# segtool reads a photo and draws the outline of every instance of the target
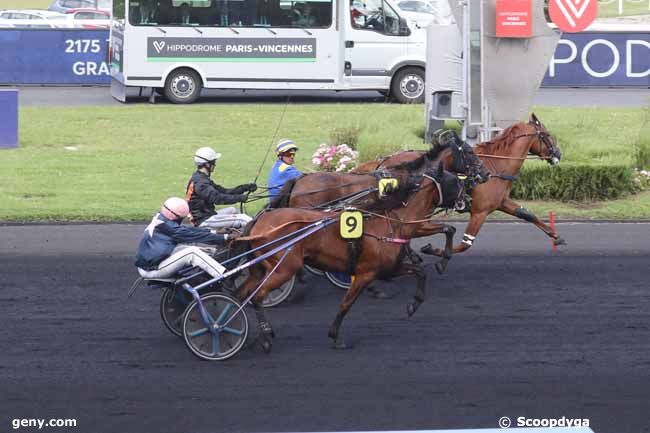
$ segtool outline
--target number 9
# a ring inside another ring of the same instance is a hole
[[[358,223],[356,218],[352,215],[347,217],[345,221],[346,225],[348,228],[348,233],[351,233],[355,231],[357,227]]]

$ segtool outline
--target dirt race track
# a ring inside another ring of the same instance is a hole
[[[253,346],[224,363],[201,362],[164,328],[158,316],[159,293],[144,288],[128,301],[125,294],[135,276],[131,258],[143,225],[0,227],[0,431],[11,431],[12,418],[77,418],[76,429],[47,429],[62,432],[245,432],[474,428],[496,428],[499,417],[558,418],[588,418],[595,433],[648,433],[650,425],[650,224],[561,224],[558,228],[570,244],[554,254],[541,233],[524,224],[487,224],[471,254],[454,257],[445,276],[428,271],[428,299],[412,319],[407,319],[405,307],[414,292],[413,281],[406,278],[379,285],[395,297],[384,301],[364,295],[353,308],[341,328],[356,347],[346,351],[331,350],[326,333],[343,293],[321,278],[309,276],[296,299],[267,313],[278,335],[270,356]]]

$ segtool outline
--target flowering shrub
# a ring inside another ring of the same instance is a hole
[[[316,150],[312,157],[312,163],[317,170],[331,172],[345,172],[349,171],[357,165],[358,161],[358,152],[355,151],[346,144],[334,145],[323,143]]]
[[[650,187],[650,170],[643,170],[635,169],[634,172],[635,177],[634,180],[636,186],[638,190],[643,191]]]

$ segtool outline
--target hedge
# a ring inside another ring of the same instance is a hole
[[[622,165],[586,165],[562,163],[554,168],[547,165],[535,165],[525,166],[521,172],[518,180],[514,183],[513,192],[513,198],[529,200],[591,201],[615,199],[638,190],[638,184],[635,180],[634,170],[630,167]]]

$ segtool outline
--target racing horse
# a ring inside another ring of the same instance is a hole
[[[316,222],[320,222],[324,227],[298,242],[290,249],[278,252],[252,268],[249,276],[237,293],[239,299],[246,299],[257,286],[258,291],[251,300],[256,312],[261,332],[259,341],[266,352],[270,351],[274,332],[264,313],[263,300],[271,288],[280,286],[298,272],[305,262],[320,269],[337,272],[347,272],[353,275],[351,285],[344,296],[335,319],[331,324],[328,335],[334,342],[334,348],[346,348],[340,332],[340,326],[345,316],[362,291],[375,279],[386,279],[403,275],[414,275],[418,283],[414,301],[407,306],[407,314],[412,315],[425,298],[426,275],[420,264],[404,263],[406,249],[420,222],[436,208],[453,206],[462,191],[461,182],[456,175],[444,171],[441,164],[436,171],[431,169],[420,175],[411,176],[411,180],[400,180],[400,186],[385,200],[375,200],[376,206],[368,207],[363,220],[361,233],[353,248],[348,240],[341,237],[338,224],[333,223],[342,215],[324,211],[293,208],[269,209],[259,214],[248,226],[246,235],[236,241],[246,241],[253,248],[263,245],[267,242],[288,236]],[[448,237],[446,248],[449,252],[453,246],[453,234],[456,230],[451,226],[446,226],[446,231],[452,235]],[[265,249],[254,253],[259,256]]]
[[[555,231],[531,212],[510,198],[512,185],[529,154],[535,155],[553,165],[559,164],[561,157],[561,152],[554,137],[550,135],[543,123],[533,113],[528,123],[521,122],[512,125],[492,140],[476,145],[474,149],[491,173],[490,180],[486,183],[476,186],[472,192],[471,217],[460,244],[454,247],[453,253],[457,254],[468,250],[472,245],[482,225],[490,213],[498,210],[533,224],[541,230],[552,239],[555,245],[563,245],[567,243]],[[443,250],[434,248],[429,244],[422,247],[421,252],[440,256],[444,254]]]
[[[461,141],[453,131],[453,133],[442,135],[450,140],[441,141],[441,146],[433,147],[425,152],[406,151],[406,157],[397,154],[383,160],[382,166],[372,171],[343,174],[339,173],[313,173],[291,180],[284,185],[277,197],[269,207],[286,207],[310,209],[321,209],[336,204],[349,202],[358,207],[357,196],[376,187],[380,178],[390,176],[388,172],[393,173],[405,172],[418,173],[436,166],[439,162],[443,162],[443,168],[467,176],[466,186],[472,187],[477,183],[486,182],[489,178],[489,173],[469,145]],[[446,225],[427,220],[418,225],[413,237],[421,237],[444,233],[448,235]],[[413,261],[418,262],[422,260],[408,246],[407,253]],[[465,205],[464,197],[459,197],[456,207]],[[441,265],[435,264],[436,271],[442,272]]]
[[[314,208],[325,207],[343,198],[350,197],[362,190],[376,186],[378,178],[385,176],[385,170],[389,170],[393,173],[401,171],[412,173],[417,173],[429,168],[436,167],[439,161],[443,161],[443,168],[449,171],[466,175],[472,184],[486,182],[489,177],[489,173],[475,154],[471,146],[461,141],[453,131],[442,136],[449,139],[441,140],[441,144],[426,151],[407,151],[398,153],[382,159],[378,162],[372,161],[356,168],[349,173],[315,173],[303,175],[299,178],[288,181],[283,187],[275,200],[271,203],[270,207],[285,207]]]

